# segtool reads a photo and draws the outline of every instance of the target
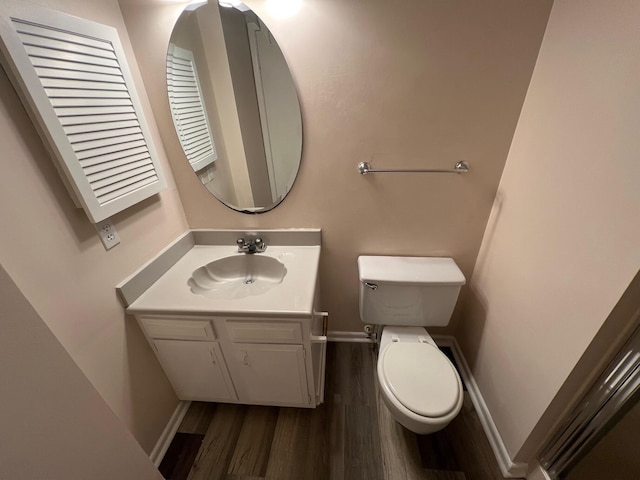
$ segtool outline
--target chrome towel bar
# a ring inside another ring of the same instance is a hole
[[[386,169],[373,169],[368,162],[360,162],[358,165],[358,172],[363,175],[373,173],[453,173],[460,174],[469,172],[469,164],[465,161],[460,161],[455,164],[454,169],[392,169],[394,170]]]

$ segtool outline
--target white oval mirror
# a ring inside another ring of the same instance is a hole
[[[247,213],[261,213],[276,207],[291,189],[299,168],[302,146],[302,128],[300,108],[295,86],[285,59],[273,36],[256,14],[241,3],[229,8],[211,2],[186,7],[176,24],[172,33],[167,58],[167,81],[170,106],[175,128],[186,156],[192,168],[203,184],[217,199],[232,209]]]

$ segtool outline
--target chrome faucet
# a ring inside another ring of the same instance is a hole
[[[261,253],[265,251],[267,247],[266,243],[260,237],[256,237],[258,238],[248,240],[248,241],[243,238],[238,238],[236,242],[238,246],[238,253],[246,253],[248,254]]]

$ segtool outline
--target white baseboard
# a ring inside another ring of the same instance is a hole
[[[327,340],[333,342],[345,342],[368,343],[375,343],[375,340],[368,337],[364,332],[342,331],[327,331]]]
[[[450,347],[460,370],[463,382],[466,386],[473,404],[497,461],[502,474],[506,478],[524,478],[527,476],[528,464],[513,461],[509,454],[476,382],[469,367],[455,338],[451,336],[441,335],[432,335],[433,339],[438,345]]]
[[[156,467],[159,466],[168,448],[174,437],[176,432],[188,410],[191,403],[190,401],[181,401],[176,408],[170,419],[155,445],[149,457]]]

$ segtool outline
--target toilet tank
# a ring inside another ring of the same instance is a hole
[[[449,322],[461,288],[465,283],[465,277],[452,258],[432,257],[359,256],[358,261],[360,288],[360,317],[363,322],[369,324],[413,326],[446,326]]]

